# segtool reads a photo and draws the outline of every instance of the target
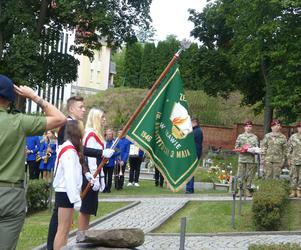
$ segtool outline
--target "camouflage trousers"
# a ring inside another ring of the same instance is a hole
[[[290,168],[290,184],[293,190],[294,189],[301,188],[301,178],[300,180],[301,174],[300,175],[301,169],[301,165],[291,165]]]
[[[251,185],[256,173],[257,168],[257,164],[255,163],[243,163],[239,162],[238,164],[238,168],[237,177],[240,178],[240,179],[242,183],[242,187],[243,189],[247,189],[251,188]]]
[[[267,179],[279,179],[280,177],[281,172],[283,165],[283,163],[273,162],[265,162],[264,165],[264,178]]]

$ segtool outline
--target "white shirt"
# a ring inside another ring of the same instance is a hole
[[[82,167],[79,160],[79,157],[76,151],[72,149],[69,149],[63,153],[60,158],[58,164],[57,163],[58,157],[57,157],[55,165],[55,172],[54,170],[55,175],[53,183],[53,186],[56,192],[66,192],[69,199],[72,204],[81,200],[80,195],[82,184]],[[63,144],[59,146],[58,155],[63,148],[68,145],[72,145],[72,143],[68,140],[63,143]]]
[[[88,135],[92,132],[96,133],[95,132],[95,130],[91,128],[89,128],[85,130],[85,133],[83,141],[85,147],[102,150],[104,149],[103,145],[98,142],[95,138],[94,136],[90,136],[87,141],[87,139]],[[93,157],[87,157],[88,161],[89,171],[93,176],[98,167],[97,162],[97,158]],[[103,167],[100,172],[100,187],[99,191],[101,192],[103,191],[105,187],[104,174]],[[98,137],[100,141],[102,140]]]
[[[87,143],[86,140],[86,139],[89,134],[89,133],[94,132],[95,134],[95,131],[94,130],[89,128],[85,130],[85,133],[83,141],[85,144],[86,141],[86,145],[85,145],[86,147],[96,149],[103,150],[103,146],[98,142],[97,141],[94,136],[89,137],[87,141]],[[93,175],[96,170],[98,166],[97,163],[97,159],[94,157],[87,157],[88,159],[88,164],[90,172]],[[101,140],[100,137],[99,139]]]

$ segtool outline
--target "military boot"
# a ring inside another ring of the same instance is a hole
[[[297,197],[300,198],[301,198],[301,188],[298,188],[297,191]]]
[[[292,190],[289,196],[291,198],[293,198],[297,196],[297,191],[296,190]]]

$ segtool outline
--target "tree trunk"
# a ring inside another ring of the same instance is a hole
[[[48,0],[42,0],[41,3],[40,11],[38,20],[37,29],[37,33],[40,37],[47,15],[47,12],[48,6],[50,3],[50,1]]]
[[[267,95],[267,92],[265,95],[264,116],[264,134],[269,133],[271,130],[270,125],[273,118],[273,109],[271,107],[269,99]]]
[[[273,118],[273,109],[271,106],[270,100],[272,95],[272,92],[271,85],[268,79],[267,80],[266,67],[263,57],[261,60],[261,69],[265,85],[265,89],[264,108],[264,134],[271,132],[270,125]]]

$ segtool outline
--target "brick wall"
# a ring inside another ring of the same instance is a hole
[[[211,147],[226,149],[231,150],[234,148],[235,142],[238,135],[244,132],[244,126],[241,122],[233,127],[214,126],[208,125],[202,125],[203,134],[204,138],[203,145],[204,150],[207,151]],[[264,135],[264,130],[262,125],[254,124],[253,127],[253,132],[258,136],[259,140],[262,140]],[[283,126],[281,132],[288,138],[294,131],[293,127],[287,126]]]
[[[235,136],[233,133],[236,131],[232,128],[228,127],[217,126],[203,125],[205,126],[201,126],[201,127],[203,131],[203,147],[205,151],[207,151],[209,147],[214,147],[218,148],[221,147],[224,149],[233,149],[233,146],[235,142]]]

